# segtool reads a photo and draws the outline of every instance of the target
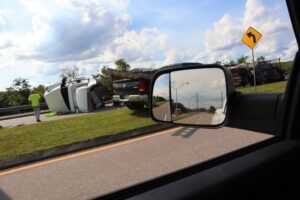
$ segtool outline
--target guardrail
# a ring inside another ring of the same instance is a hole
[[[21,105],[23,106],[8,107],[4,108],[0,108],[0,116],[15,114],[23,113],[25,112],[32,111],[32,107],[29,105]],[[40,108],[41,110],[45,110],[49,108],[48,107],[46,103],[44,102],[40,104]]]

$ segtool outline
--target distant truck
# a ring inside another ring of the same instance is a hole
[[[285,80],[285,76],[286,72],[284,70],[272,63],[267,61],[263,61],[256,64],[255,68],[256,82],[257,85]],[[237,87],[249,85],[254,85],[253,71],[253,67],[243,63],[235,66],[228,66],[232,74],[235,86]]]
[[[128,79],[118,80],[113,82],[113,93],[114,91],[113,100],[113,104],[114,106],[125,105],[130,109],[135,110],[143,109],[145,105],[148,105],[149,99],[149,90],[151,78],[138,78],[136,79]]]
[[[98,79],[79,78],[66,80],[68,79],[64,78],[61,83],[57,83],[46,87],[44,97],[50,111],[55,112],[61,113],[76,112],[89,112],[100,108],[104,106],[106,101],[107,100],[111,99],[111,94],[107,90],[107,88],[102,85]]]
[[[261,77],[262,77],[260,81],[261,84],[274,82],[281,81],[285,80],[285,71],[279,67],[267,61],[257,63],[255,69],[256,73],[260,75],[261,73]]]
[[[122,71],[104,67],[102,70],[102,74],[107,77],[108,77],[112,80],[113,92],[113,106],[126,105],[129,109],[136,110],[143,109],[145,105],[149,105],[149,92],[151,79],[154,74],[158,69],[152,69],[136,68],[132,70],[128,71]]]

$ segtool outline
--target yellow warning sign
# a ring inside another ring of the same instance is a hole
[[[263,35],[256,30],[250,26],[242,38],[242,42],[248,46],[249,48],[253,49],[258,42],[262,36]]]

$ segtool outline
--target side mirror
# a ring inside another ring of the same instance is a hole
[[[151,103],[152,118],[157,121],[163,122],[167,122],[182,125],[189,125],[207,127],[219,127],[225,124],[227,119],[227,110],[231,95],[234,91],[234,85],[230,71],[226,68],[220,65],[206,65],[191,63],[193,64],[181,64],[167,67],[162,69],[155,74],[152,80],[151,87]]]

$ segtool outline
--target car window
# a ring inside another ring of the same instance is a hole
[[[220,0],[206,1],[167,1],[152,0],[90,1],[69,0],[48,2],[31,0],[25,1],[15,1],[3,0],[0,6],[0,186],[0,197],[6,199],[87,199],[162,176],[257,143],[276,137],[273,133],[274,123],[260,125],[264,127],[258,131],[248,126],[231,127],[226,126],[216,129],[176,126],[154,122],[149,113],[149,99],[151,77],[162,67],[182,63],[220,64],[230,70],[236,91],[243,95],[271,93],[284,93],[290,75],[294,57],[298,48],[285,2],[265,0],[229,1],[224,2]],[[225,94],[221,92],[217,107],[211,107],[209,100],[204,101],[197,92],[192,100],[183,93],[189,80],[196,75],[180,76],[183,84],[171,89],[167,87],[168,77],[162,78],[161,83],[165,95],[171,90],[176,96],[176,107],[174,112],[179,120],[186,114],[183,107],[177,102],[186,101],[192,107],[221,113],[227,109]],[[156,98],[156,113],[170,106],[165,102],[164,95]],[[245,114],[239,114],[244,120],[259,115],[253,111]],[[275,110],[276,102],[271,102],[258,105]],[[167,120],[168,116],[160,116]]]

